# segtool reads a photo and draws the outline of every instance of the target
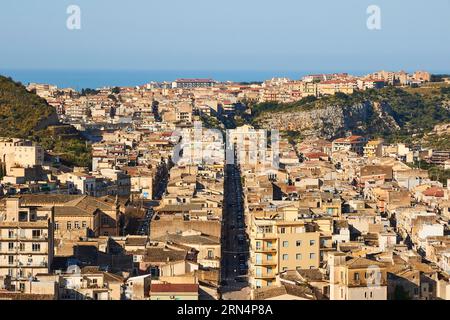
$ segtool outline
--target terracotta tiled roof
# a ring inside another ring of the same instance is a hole
[[[431,187],[429,188],[423,192],[423,195],[427,196],[438,197],[444,197],[444,192],[442,188],[435,187]]]

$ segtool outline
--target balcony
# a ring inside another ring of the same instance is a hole
[[[252,246],[252,250],[255,252],[262,253],[267,252],[271,253],[269,252],[275,252],[278,250],[274,247],[269,247],[265,246],[261,247]]]
[[[278,238],[277,234],[273,233],[256,233],[254,237],[256,240],[263,239],[274,239],[274,240],[278,239]]]
[[[31,240],[36,241],[46,241],[48,240],[48,236],[46,235],[42,235],[40,236],[35,236],[37,237],[33,236],[31,239]]]
[[[251,277],[258,279],[274,279],[276,278],[276,274],[273,272],[264,272],[258,273],[254,271],[251,271],[250,274]]]
[[[253,259],[251,260],[253,265],[258,266],[273,266],[277,265],[277,261],[274,257],[273,259],[265,259],[259,260]]]
[[[367,280],[360,280],[362,279],[357,280],[353,279],[349,281],[347,285],[349,287],[370,287],[385,286],[387,285],[387,281],[385,279],[381,279],[380,283],[374,283],[370,281],[368,283]]]
[[[31,262],[21,262],[16,259],[12,262],[10,262],[8,261],[4,263],[0,263],[0,267],[4,267],[17,268],[15,267],[22,268],[46,268],[48,267],[48,263],[46,262],[35,263]]]
[[[17,238],[17,234],[12,234],[14,235],[0,235],[0,240],[6,241],[9,240],[16,240]]]
[[[212,261],[217,261],[221,259],[220,257],[214,256],[216,257],[207,256],[203,258],[203,260]]]
[[[28,263],[22,265],[25,267],[38,268],[46,268],[48,266],[47,262],[34,263],[32,262],[26,262]]]

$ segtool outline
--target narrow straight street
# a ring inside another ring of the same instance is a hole
[[[247,237],[246,235],[242,193],[242,188],[240,172],[236,165],[227,165],[225,173],[224,200],[224,206],[222,228],[222,252],[221,275],[221,290],[223,299],[244,299],[248,298],[239,291],[248,286],[248,280],[247,276],[248,270],[248,263],[247,263],[249,252]]]
[[[159,201],[163,196],[166,191],[168,180],[167,173],[158,183],[153,197],[155,200],[145,202],[146,213],[140,224],[138,228],[138,235],[145,235],[150,236],[150,224],[153,218],[154,214],[154,207],[159,206]]]

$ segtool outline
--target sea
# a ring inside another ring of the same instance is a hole
[[[40,70],[10,69],[0,69],[0,75],[9,77],[26,85],[30,83],[44,83],[58,86],[60,88],[71,88],[78,90],[85,88],[97,89],[98,88],[119,86],[126,87],[132,87],[153,82],[173,81],[179,78],[211,78],[215,80],[223,82],[227,81],[242,82],[258,82],[277,77],[286,77],[295,80],[313,72],[299,71],[163,71],[159,70],[155,71],[147,70]]]

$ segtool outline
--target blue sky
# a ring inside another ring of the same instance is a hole
[[[332,71],[361,71],[382,69],[405,70],[425,69],[435,72],[450,72],[450,0],[415,1],[399,0],[229,0],[225,1],[205,0],[172,0],[168,1],[140,0],[2,0],[0,12],[0,69],[112,69],[167,70],[249,70],[260,71],[283,70]],[[366,29],[366,9],[371,3],[381,7],[382,29],[377,32]],[[71,31],[66,28],[67,7],[72,4],[79,5],[82,12],[82,30]]]

